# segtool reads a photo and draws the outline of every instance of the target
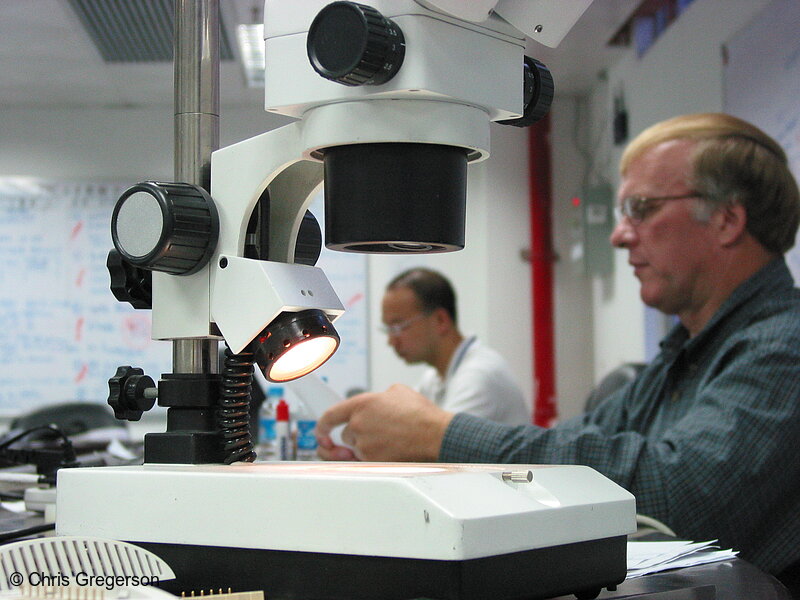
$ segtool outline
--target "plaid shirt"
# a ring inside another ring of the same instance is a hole
[[[679,537],[702,540],[718,538],[722,546],[740,550],[741,557],[776,575],[800,559],[800,317],[800,291],[796,288],[783,258],[771,262],[733,292],[702,331],[692,339],[683,325],[677,325],[661,343],[661,352],[633,382],[605,400],[595,410],[546,429],[530,425],[513,427],[496,424],[463,414],[456,415],[446,433],[438,459],[445,462],[536,463],[584,464],[592,467],[636,495],[638,512],[657,518],[671,527]]]

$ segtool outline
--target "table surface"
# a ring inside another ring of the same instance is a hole
[[[792,600],[792,596],[785,586],[772,576],[765,573],[751,564],[741,559],[732,559],[723,561],[669,571],[665,571],[625,581],[614,591],[603,590],[598,599],[619,599],[638,595],[644,600],[649,599],[658,600]],[[563,600],[575,600],[575,596],[561,596]]]

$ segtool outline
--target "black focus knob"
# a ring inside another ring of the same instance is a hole
[[[400,70],[405,52],[405,41],[401,29],[392,21],[384,17],[372,7],[348,1],[337,1],[328,5],[319,12],[310,26],[307,39],[307,53],[312,66],[321,76],[347,86],[380,85],[390,80]]]
[[[108,255],[106,264],[110,279],[110,290],[118,301],[130,303],[133,308],[140,309],[152,309],[152,272],[135,266],[125,260],[117,250],[110,250]]]
[[[141,368],[128,366],[119,366],[115,375],[109,379],[109,391],[108,404],[113,408],[116,418],[121,420],[136,421],[140,420],[143,412],[149,410],[153,407],[157,393],[157,388],[152,378],[146,376]]]
[[[554,92],[554,81],[551,73],[545,65],[531,57],[525,56],[523,74],[523,98],[524,112],[521,118],[499,121],[499,123],[521,127],[529,126],[543,118],[548,112],[553,100]]]
[[[219,218],[213,201],[206,191],[198,186],[181,183],[144,182],[133,186],[124,192],[117,202],[112,215],[111,229],[113,244],[124,260],[139,268],[169,273],[175,275],[188,275],[196,272],[206,265],[216,247],[219,231]]]

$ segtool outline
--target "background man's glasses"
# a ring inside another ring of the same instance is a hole
[[[428,316],[431,313],[421,313],[404,321],[397,323],[387,325],[383,325],[379,328],[384,334],[392,336],[400,334],[416,322]]]
[[[615,215],[618,223],[624,217],[628,218],[632,224],[638,225],[659,207],[661,201],[695,198],[703,198],[704,196],[696,192],[692,192],[686,194],[678,195],[653,197],[637,196],[630,196],[623,198],[619,204],[615,209]]]

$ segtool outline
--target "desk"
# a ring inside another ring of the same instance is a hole
[[[763,572],[751,564],[740,558],[698,566],[657,573],[625,581],[613,592],[604,589],[598,598],[603,599],[618,599],[641,595],[642,600],[646,600],[652,595],[653,600],[792,600],[791,594],[777,579]],[[557,600],[575,600],[575,596],[562,596]],[[710,595],[712,590],[706,586],[713,586],[714,595]],[[686,590],[681,595],[677,590]],[[695,588],[694,593],[688,590]],[[675,590],[672,594],[666,593]]]

